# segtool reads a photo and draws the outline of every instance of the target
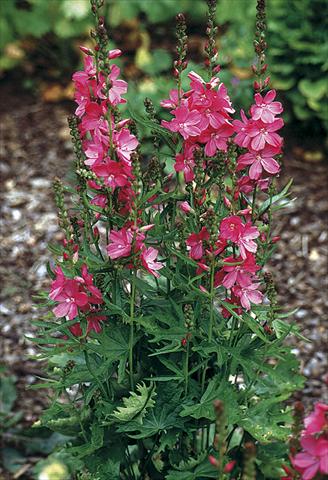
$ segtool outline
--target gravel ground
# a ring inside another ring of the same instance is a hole
[[[12,95],[12,87],[2,89],[1,129],[2,133],[0,171],[2,181],[1,196],[1,209],[2,225],[0,238],[2,255],[0,270],[2,290],[0,300],[1,331],[0,358],[18,378],[19,406],[24,412],[24,423],[29,424],[37,418],[47,397],[44,392],[25,391],[25,387],[35,382],[40,367],[26,356],[34,353],[34,347],[24,339],[24,335],[34,335],[30,320],[38,316],[32,305],[32,296],[48,284],[45,262],[49,257],[47,250],[47,242],[62,238],[57,226],[56,213],[52,198],[51,183],[55,175],[62,177],[67,174],[72,158],[72,150],[65,116],[73,110],[72,104],[43,104],[24,94]],[[326,355],[328,318],[327,275],[328,240],[327,222],[328,218],[328,201],[325,193],[328,182],[328,164],[323,160],[318,160],[309,156],[305,161],[303,149],[294,149],[287,155],[280,185],[286,184],[289,177],[294,177],[293,196],[298,198],[277,220],[276,233],[282,237],[273,260],[275,276],[279,281],[279,301],[287,308],[299,308],[294,318],[303,334],[312,342],[308,343],[293,340],[296,352],[301,361],[302,369],[307,379],[305,389],[296,396],[308,403],[316,399],[328,402],[327,359]]]

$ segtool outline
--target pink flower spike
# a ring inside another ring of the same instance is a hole
[[[165,266],[161,263],[156,261],[156,259],[158,254],[158,250],[152,247],[148,247],[143,250],[141,254],[141,260],[142,264],[146,270],[158,278],[160,275],[156,272]]]

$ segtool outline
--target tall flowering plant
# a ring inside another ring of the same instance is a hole
[[[254,101],[248,112],[236,113],[229,96],[228,87],[221,82],[215,43],[215,1],[209,0],[206,53],[207,79],[188,69],[186,25],[183,14],[177,16],[177,57],[173,67],[178,86],[161,103],[166,119],[161,119],[150,100],[145,101],[146,115],[132,114],[133,118],[122,117],[121,106],[128,87],[116,62],[122,53],[119,49],[110,50],[103,19],[99,14],[102,0],[90,0],[96,23],[94,50],[82,46],[84,69],[74,74],[76,110],[69,123],[76,156],[76,185],[65,186],[56,178],[54,185],[60,225],[64,233],[63,245],[50,247],[57,257],[55,265],[48,267],[52,282],[46,303],[51,311],[39,325],[40,358],[47,359],[49,380],[40,385],[53,390],[53,403],[40,419],[40,424],[70,437],[61,452],[73,473],[99,479],[224,479],[281,478],[283,460],[288,455],[287,440],[292,413],[282,404],[302,383],[296,359],[282,340],[297,328],[284,320],[288,315],[277,304],[274,280],[266,264],[278,239],[272,235],[272,213],[285,205],[289,185],[277,193],[275,178],[279,172],[283,140],[280,134],[283,108],[265,75],[265,23],[264,0],[259,0],[255,44],[257,64],[252,67],[256,75]],[[153,137],[153,154],[151,159],[143,157],[138,125],[148,129]],[[190,80],[188,90],[181,89],[183,74]],[[65,202],[68,195],[72,198],[68,209]]]

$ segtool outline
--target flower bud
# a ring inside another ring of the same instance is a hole
[[[219,464],[218,460],[213,456],[211,454],[208,458],[210,463],[215,467],[218,468],[220,464]]]
[[[277,235],[279,236],[276,236],[272,237],[271,242],[273,243],[277,243],[279,240],[280,242],[281,236]]]
[[[112,49],[114,50],[110,50],[108,54],[108,58],[110,59],[114,59],[122,55],[122,51],[119,49]]]
[[[268,64],[264,64],[261,69],[260,71],[262,75],[267,69],[268,65]]]
[[[230,209],[232,205],[229,199],[225,196],[224,195],[223,201],[225,206],[229,209]]]
[[[233,469],[236,463],[236,462],[237,461],[233,460],[231,461],[225,465],[223,472],[226,473],[230,473]]]
[[[91,49],[88,48],[83,46],[79,46],[79,49],[84,53],[88,55],[92,56],[94,55]]]
[[[65,252],[63,254],[63,258],[66,262],[69,258],[69,255]]]
[[[254,82],[253,84],[254,90],[260,90],[261,87],[259,82],[255,81]]]

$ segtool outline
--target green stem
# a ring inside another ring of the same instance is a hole
[[[212,260],[211,265],[210,289],[211,302],[210,307],[210,318],[209,333],[208,338],[209,342],[211,342],[213,333],[214,319],[214,285],[215,271],[214,260]]]
[[[255,216],[255,210],[256,196],[257,190],[256,185],[253,192],[252,203],[252,222],[254,222]]]
[[[130,305],[130,325],[129,348],[129,366],[130,382],[130,386],[133,391],[134,389],[133,366],[133,356],[134,334],[134,323],[135,303],[136,287],[135,280],[135,276],[132,272],[131,292]]]
[[[186,351],[184,367],[185,386],[185,389],[184,393],[186,397],[188,392],[189,372],[189,350],[190,352],[189,343],[189,339],[187,339]]]

